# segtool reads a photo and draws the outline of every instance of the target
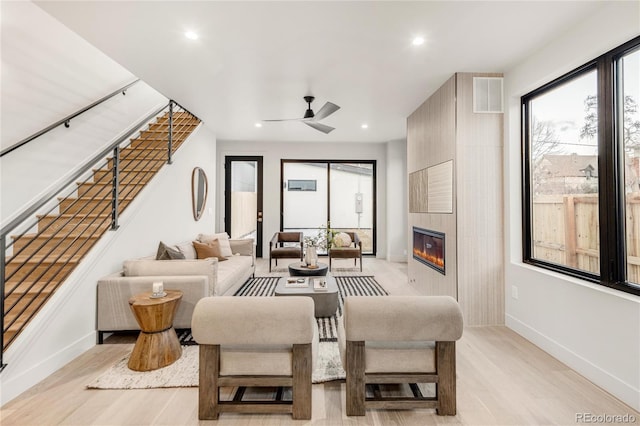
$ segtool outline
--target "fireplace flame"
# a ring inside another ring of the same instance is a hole
[[[435,255],[428,253],[427,253],[416,248],[413,249],[413,254],[433,264],[438,267],[443,268],[444,266],[444,259],[440,256]]]

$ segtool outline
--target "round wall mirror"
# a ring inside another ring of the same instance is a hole
[[[202,217],[206,203],[208,191],[208,183],[206,175],[203,169],[199,167],[194,167],[192,174],[192,203],[194,219],[197,221]]]

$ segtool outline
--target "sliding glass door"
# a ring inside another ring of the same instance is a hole
[[[363,253],[375,254],[375,161],[360,161],[356,162],[316,160],[282,160],[281,229],[285,231],[301,231],[306,236],[316,236],[326,226],[336,231],[355,231],[362,241]]]

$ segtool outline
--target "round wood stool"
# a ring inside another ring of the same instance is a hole
[[[181,357],[182,351],[177,335],[172,325],[175,312],[182,297],[182,292],[177,290],[166,290],[166,296],[158,298],[151,298],[152,292],[147,292],[136,295],[129,299],[129,303],[135,317],[141,329],[128,363],[129,368],[136,371],[148,371],[158,369],[171,364]]]

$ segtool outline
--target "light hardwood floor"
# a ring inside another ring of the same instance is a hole
[[[94,347],[51,376],[8,403],[0,411],[0,423],[4,426],[62,424],[85,425],[182,425],[206,423],[225,425],[421,425],[455,424],[472,425],[576,425],[576,413],[620,415],[629,414],[635,416],[636,424],[640,424],[640,414],[507,328],[499,326],[466,328],[457,346],[457,415],[453,417],[439,417],[431,410],[385,411],[369,410],[365,417],[346,417],[345,412],[345,384],[339,381],[313,385],[313,409],[311,421],[292,421],[290,415],[246,415],[223,413],[217,422],[199,422],[197,415],[198,388],[181,388],[138,390],[86,390],[86,384],[131,351],[132,343],[106,344]],[[406,282],[406,265],[365,258],[365,271],[373,275],[392,294],[414,294]],[[258,274],[267,271],[267,261],[259,261]]]

